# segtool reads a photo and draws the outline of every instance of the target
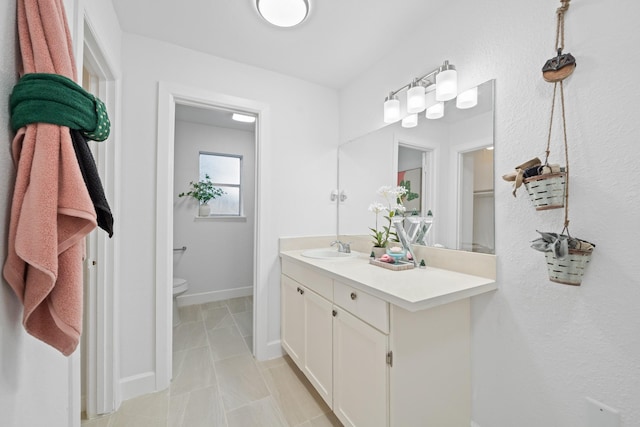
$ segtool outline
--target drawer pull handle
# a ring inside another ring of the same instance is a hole
[[[357,296],[358,295],[354,292],[353,291],[350,295],[350,297],[352,300],[356,300]]]
[[[336,317],[338,313],[337,312],[336,310],[332,310],[332,313],[333,317]]]

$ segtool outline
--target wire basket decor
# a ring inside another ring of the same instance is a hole
[[[553,251],[545,252],[549,277],[550,281],[562,284],[580,286],[586,268],[590,261],[593,249],[587,250],[570,249],[564,259],[560,259],[556,257]]]
[[[566,194],[566,172],[553,173],[534,176],[524,179],[523,183],[536,210],[546,210],[564,207]]]

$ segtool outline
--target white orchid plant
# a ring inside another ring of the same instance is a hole
[[[368,209],[371,212],[375,213],[375,228],[371,228],[374,246],[383,248],[387,246],[390,239],[394,238],[395,233],[391,231],[392,218],[397,215],[403,215],[406,209],[402,203],[403,196],[407,193],[407,189],[402,186],[381,186],[376,193],[384,199],[384,203],[378,202],[371,203]],[[381,213],[386,220],[386,224],[379,230],[378,220]]]

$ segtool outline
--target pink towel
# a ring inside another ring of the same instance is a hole
[[[57,349],[65,355],[70,355],[78,345],[82,329],[82,309],[84,238],[96,225],[96,214],[78,165],[68,128],[50,124],[39,123],[20,128],[13,141],[13,156],[17,171],[11,210],[7,259],[3,271],[4,276],[24,305],[23,324],[27,332]],[[62,0],[18,0],[18,29],[24,73],[57,73],[75,80],[75,68],[70,37]]]

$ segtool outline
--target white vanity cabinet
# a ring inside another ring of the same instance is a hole
[[[308,274],[307,287],[285,275],[281,276],[281,338],[282,346],[299,368],[314,386],[326,403],[331,407],[333,399],[333,372],[332,368],[333,336],[333,318],[332,303],[326,298],[315,292],[311,287],[332,293],[332,284],[330,279],[323,278]]]
[[[388,426],[395,427],[468,427],[470,423],[471,390],[470,381],[470,298],[463,298],[416,311],[409,311],[365,291],[366,287],[340,280],[331,274],[284,257],[282,261],[282,346],[322,396],[345,426],[366,427]]]
[[[335,307],[335,315],[333,325],[333,363],[334,385],[333,411],[345,426],[353,426],[382,427],[388,425],[388,364],[387,360],[388,348],[388,336],[362,321],[339,307]]]

